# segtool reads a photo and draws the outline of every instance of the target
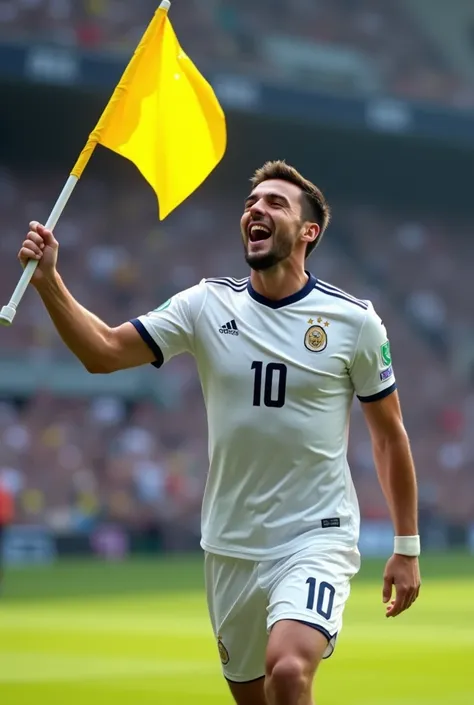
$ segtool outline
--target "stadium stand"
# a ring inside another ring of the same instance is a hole
[[[434,35],[422,32],[414,16],[394,0],[379,3],[374,0],[298,0],[288,3],[277,0],[261,0],[258,4],[248,0],[214,0],[207,2],[191,0],[185,3],[175,3],[172,10],[173,23],[184,48],[199,65],[246,73],[269,80],[335,91],[361,91],[380,94],[388,93],[412,99],[439,102],[462,108],[472,108],[474,104],[474,86],[471,79],[447,60]],[[142,0],[138,4],[124,0],[4,0],[0,5],[0,38],[11,41],[23,39],[56,43],[89,51],[132,52],[157,5],[157,0]]]

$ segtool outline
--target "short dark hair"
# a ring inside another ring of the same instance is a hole
[[[257,169],[251,179],[252,187],[254,188],[265,181],[274,179],[287,181],[294,184],[300,188],[302,192],[303,206],[303,220],[318,224],[320,227],[320,233],[316,240],[307,244],[306,253],[307,258],[321,241],[324,233],[330,221],[331,215],[330,207],[324,195],[320,189],[311,182],[303,177],[295,168],[289,165],[283,160],[278,160],[274,161],[267,161],[261,168]]]

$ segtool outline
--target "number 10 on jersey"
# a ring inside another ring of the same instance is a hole
[[[268,407],[280,408],[284,406],[286,397],[287,366],[280,363],[270,363],[266,365],[260,361],[256,361],[252,363],[251,368],[254,372],[253,406],[262,406],[262,385],[263,387],[263,404]]]

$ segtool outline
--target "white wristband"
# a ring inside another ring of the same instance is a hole
[[[414,536],[394,536],[394,553],[397,554],[413,557],[419,556],[421,552],[420,538],[419,534]]]

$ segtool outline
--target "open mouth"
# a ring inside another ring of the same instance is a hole
[[[252,242],[257,242],[266,240],[271,237],[272,233],[271,229],[264,225],[260,224],[254,224],[250,226],[248,233],[249,241]]]

